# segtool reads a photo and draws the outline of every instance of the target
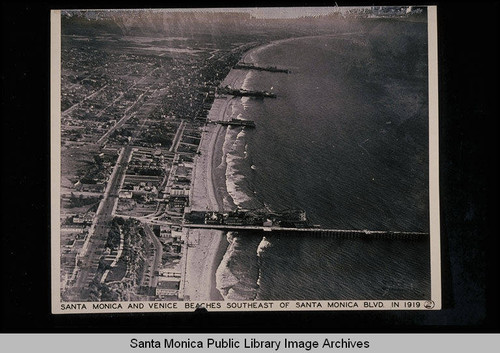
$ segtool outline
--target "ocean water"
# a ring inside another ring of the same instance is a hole
[[[274,65],[292,70],[292,74],[248,71],[242,88],[274,91],[278,97],[274,99],[237,98],[231,108],[232,117],[254,120],[257,127],[253,129],[228,128],[224,145],[224,159],[226,170],[226,184],[230,199],[224,200],[226,207],[261,208],[277,211],[292,207],[302,208],[313,223],[330,228],[429,232],[428,191],[428,125],[426,24],[400,21],[381,21],[360,27],[359,33],[355,33],[291,40],[267,47],[250,56],[250,60],[261,66]],[[321,238],[298,236],[281,236],[274,234],[230,232],[227,236],[230,244],[216,274],[218,288],[227,300],[318,299],[422,299],[430,297],[430,267],[428,238],[421,240],[373,240]]]

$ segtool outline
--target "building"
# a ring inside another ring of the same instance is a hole
[[[190,189],[187,187],[177,186],[177,185],[170,188],[170,195],[173,196],[189,196]]]
[[[160,276],[170,278],[175,278],[180,279],[181,277],[181,272],[171,269],[161,269],[158,271]]]
[[[105,184],[103,183],[89,184],[82,183],[79,181],[75,184],[75,188],[78,192],[79,191],[102,193],[105,191]]]
[[[174,197],[170,198],[169,203],[169,207],[172,209],[184,209],[185,206],[188,206],[189,202],[188,198],[184,196],[176,196],[178,197]]]
[[[133,194],[131,191],[127,190],[121,190],[119,193],[119,198],[131,199],[132,198]]]
[[[89,213],[77,215],[73,217],[73,223],[76,224],[91,224],[93,221],[95,214],[94,212],[89,212]]]
[[[205,215],[205,224],[213,224],[211,225],[222,224],[223,222],[223,218],[222,214],[215,212],[207,212]]]
[[[180,286],[180,279],[176,277],[169,277],[165,278],[161,278],[161,279],[160,283],[159,281],[155,290],[155,295],[158,296],[177,296]]]

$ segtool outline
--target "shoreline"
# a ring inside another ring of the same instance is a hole
[[[204,211],[208,210],[225,211],[236,208],[226,186],[226,165],[223,149],[227,127],[220,125],[208,124],[204,128],[199,148],[200,154],[196,155],[190,198],[192,211]],[[196,230],[189,230],[187,253],[187,266],[185,274],[184,300],[196,300],[200,301],[211,300],[217,301],[225,300],[217,288],[216,273],[218,268],[229,245],[224,231],[200,229]],[[238,97],[224,96],[215,99],[207,116],[210,121],[229,120],[233,117],[231,107]],[[241,88],[249,72],[248,70],[236,69],[232,68],[222,82],[221,86],[229,85],[234,88]],[[238,62],[255,62],[254,55],[264,49],[281,43],[300,39],[305,37],[293,37],[273,41],[253,48],[243,54]]]
[[[196,211],[214,210],[219,212],[232,210],[236,208],[227,189],[225,153],[223,149],[226,136],[227,127],[220,125],[208,124],[204,128],[199,148],[200,153],[196,157],[190,196],[191,204],[191,210]],[[216,273],[229,245],[224,231],[204,229],[189,230],[187,253],[187,265],[184,292],[185,300],[196,300],[200,301],[209,300],[225,300],[217,288]],[[223,96],[215,99],[207,117],[212,121],[229,120],[233,118],[231,107],[239,97]],[[238,62],[255,62],[254,55],[264,49],[279,44],[295,40],[319,36],[307,36],[280,39],[253,48],[243,54]],[[232,68],[222,82],[221,86],[229,85],[234,88],[241,88],[249,72],[248,70],[236,69]]]
[[[226,136],[227,127],[221,125],[211,124],[205,126],[199,149],[200,153],[196,156],[190,197],[191,201],[191,211],[204,211],[208,210],[225,211],[224,200],[231,200],[226,188],[225,164],[223,146]],[[216,272],[229,244],[225,236],[226,232],[217,230],[191,229],[188,234],[187,265],[184,292],[185,300],[195,300],[202,301],[207,300],[222,301],[223,297],[217,288],[216,279]],[[208,114],[209,120],[229,120],[231,116],[231,106],[236,98],[232,96],[216,98]],[[248,71],[232,69],[221,84],[228,84],[238,87],[242,85]]]
[[[227,126],[209,124],[204,127],[199,149],[200,154],[196,155],[190,198],[192,211],[204,211],[208,210],[225,211],[236,208],[227,189],[226,180],[226,165],[223,148]],[[200,301],[209,300],[219,301],[225,299],[217,288],[216,273],[229,245],[224,231],[199,229],[189,231],[188,241],[191,245],[187,247],[187,267],[185,277],[184,300],[196,300]],[[210,121],[228,120],[232,118],[231,106],[240,97],[226,96],[215,98],[207,117]],[[250,71],[232,68],[222,82],[221,86],[229,85],[234,88],[241,88],[249,72]],[[280,43],[293,40],[298,38],[287,38],[267,43],[253,48],[243,54],[239,61],[254,62],[253,55],[261,50]]]

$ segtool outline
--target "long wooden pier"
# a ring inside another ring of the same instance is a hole
[[[196,229],[214,229],[230,231],[255,231],[274,232],[280,234],[290,234],[324,237],[360,238],[381,239],[381,238],[402,239],[418,239],[428,237],[430,233],[418,232],[392,231],[374,230],[350,230],[336,229],[314,228],[294,228],[270,226],[271,227],[252,225],[253,226],[247,225],[243,226],[233,225],[205,224],[196,224],[184,223],[182,227]]]

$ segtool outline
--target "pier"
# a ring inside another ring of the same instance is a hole
[[[255,128],[255,122],[251,120],[233,119],[232,119],[228,121],[215,121],[215,123],[226,126],[241,126],[246,127]]]
[[[260,67],[250,63],[239,63],[234,66],[235,69],[245,69],[250,70],[265,71],[269,72],[286,73],[288,74],[292,72],[291,71],[287,69],[278,68],[274,66],[266,67]]]
[[[357,238],[374,239],[423,239],[429,236],[429,233],[419,232],[392,231],[372,230],[350,230],[336,229],[314,228],[300,228],[284,227],[270,226],[270,227],[254,225],[246,225],[242,226],[234,225],[202,224],[194,224],[184,223],[183,227],[190,229],[214,229],[226,231],[256,231],[273,232],[279,235],[295,235],[325,237],[342,238],[353,239]]]
[[[220,94],[226,94],[235,96],[246,97],[252,97],[261,99],[266,98],[277,98],[276,94],[266,91],[257,91],[241,89],[234,89],[230,87],[226,86],[227,87],[218,88],[217,92]]]
[[[184,221],[182,226],[189,229],[213,229],[227,231],[253,231],[272,232],[281,235],[290,236],[294,235],[301,236],[335,237],[344,238],[358,238],[375,239],[379,238],[400,239],[421,239],[430,235],[428,233],[420,232],[397,231],[381,230],[373,230],[333,229],[312,225],[307,219],[305,211],[298,209],[289,209],[279,212],[270,212],[263,210],[244,211],[240,210],[223,213],[212,211],[193,211],[185,214]]]

